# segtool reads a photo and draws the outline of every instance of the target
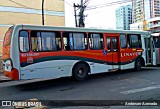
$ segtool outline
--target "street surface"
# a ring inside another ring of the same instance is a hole
[[[160,72],[160,67],[146,67],[148,68],[143,68],[141,71],[127,70],[107,73],[92,75],[86,80],[84,81],[75,81],[70,78],[51,79],[47,80],[45,79],[14,81],[8,81],[6,78],[6,81],[0,81],[0,100],[17,100],[22,101],[35,98],[42,102],[43,104],[43,100],[50,100],[48,104],[47,103],[47,108],[51,108],[74,109],[78,109],[76,108],[83,109],[81,108],[88,109],[142,109],[159,109],[160,105],[158,106],[88,106],[78,106],[80,107],[72,106],[67,106],[55,107],[54,102],[51,101],[54,100],[67,100],[81,100],[111,100],[115,101],[120,100],[151,100],[149,101],[156,100],[160,100]],[[3,107],[4,109],[8,109],[10,107]],[[158,104],[160,104],[160,101],[159,102]]]

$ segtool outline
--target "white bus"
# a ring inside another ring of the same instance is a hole
[[[132,69],[140,70],[142,66],[151,65],[156,65],[155,49],[153,40],[149,32],[139,31],[129,31],[115,30],[97,29],[81,28],[59,27],[46,26],[26,25],[16,25],[9,28],[4,38],[2,58],[3,60],[3,69],[4,75],[14,80],[28,79],[43,78],[58,78],[62,77],[71,76],[78,80],[85,80],[90,74],[94,74],[104,72],[108,72],[113,70],[117,70]]]

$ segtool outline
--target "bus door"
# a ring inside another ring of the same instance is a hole
[[[146,64],[156,65],[154,64],[156,63],[155,60],[156,62],[155,55],[155,49],[154,44],[152,38],[153,37],[148,37],[146,38],[145,39],[145,44],[146,52],[145,50],[146,56]]]
[[[108,63],[108,69],[110,70],[115,69],[119,69],[118,60],[119,62],[119,58],[118,43],[118,37],[114,36],[113,37],[109,36],[110,37],[106,37],[107,47],[107,55],[106,59]]]
[[[160,36],[153,36],[153,38],[155,46],[156,60],[156,64],[160,64]]]

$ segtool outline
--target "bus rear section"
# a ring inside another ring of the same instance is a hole
[[[18,71],[17,69],[13,67],[13,61],[14,61],[12,57],[12,53],[11,52],[15,50],[13,49],[12,51],[11,48],[13,48],[11,44],[12,44],[13,32],[14,27],[13,26],[9,28],[5,35],[3,45],[2,53],[3,67],[3,71],[4,75],[12,79],[13,80],[19,80],[19,76]]]

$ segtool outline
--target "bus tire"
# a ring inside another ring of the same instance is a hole
[[[81,64],[76,64],[78,65],[74,66],[72,73],[72,74],[74,78],[75,79],[79,81],[82,81],[87,79],[88,78],[89,68],[83,63],[79,63]]]
[[[135,70],[137,71],[141,70],[142,64],[142,62],[140,58],[137,58],[136,62],[135,63]]]

